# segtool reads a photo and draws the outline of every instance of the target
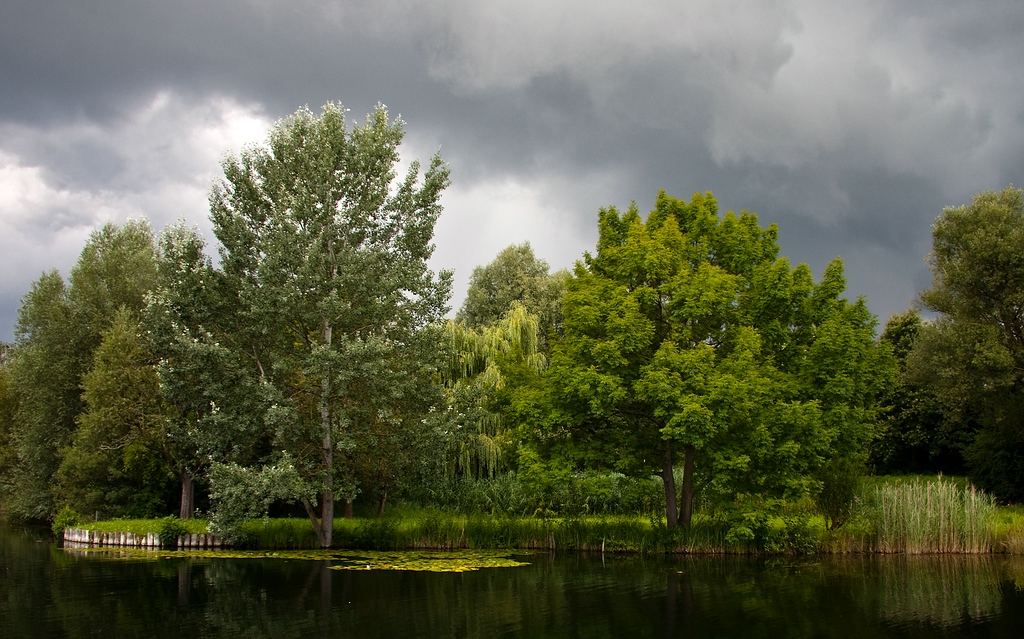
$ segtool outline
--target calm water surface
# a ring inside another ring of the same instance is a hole
[[[1024,637],[1024,557],[872,557],[764,559],[533,555],[526,567],[485,569],[467,573],[361,572],[328,570],[328,562],[272,559],[171,559],[144,561],[79,556],[54,546],[43,534],[0,528],[0,637],[487,637],[795,637]]]

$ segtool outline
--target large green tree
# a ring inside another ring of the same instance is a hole
[[[138,320],[134,313],[123,307],[116,311],[94,354],[94,364],[82,379],[84,410],[78,417],[78,425],[70,445],[60,451],[61,463],[56,473],[54,490],[59,504],[68,505],[80,512],[101,513],[107,517],[117,516],[152,517],[164,514],[173,480],[161,450],[165,442],[165,418],[159,378],[146,339],[141,335]]]
[[[874,424],[873,399],[890,375],[887,352],[874,344],[874,320],[861,300],[852,304],[841,297],[845,284],[840,261],[833,262],[817,285],[804,264],[793,269],[779,253],[776,227],[762,228],[753,213],[719,215],[713,196],[696,194],[690,203],[661,194],[645,221],[634,206],[624,213],[612,208],[600,211],[598,251],[577,264],[564,301],[564,337],[554,343],[547,380],[552,405],[542,430],[542,440],[566,443],[581,462],[639,475],[659,474],[664,482],[669,527],[678,522],[674,467],[681,458],[683,469],[681,522],[689,526],[698,481],[709,497],[748,503],[798,498],[821,489],[825,469],[837,456],[864,460]]]
[[[933,286],[921,294],[922,306],[938,314],[937,319],[923,327],[910,361],[913,376],[935,390],[955,419],[962,423],[978,422],[980,429],[968,451],[971,478],[1004,499],[1024,500],[1024,197],[1021,190],[1009,187],[1000,192],[979,192],[969,205],[946,209],[933,226],[933,249],[928,259],[933,271]]]
[[[137,314],[145,304],[146,293],[152,288],[155,277],[155,250],[152,232],[146,221],[128,221],[122,226],[109,224],[92,233],[66,283],[57,271],[45,272],[22,300],[11,358],[11,389],[17,403],[12,439],[16,457],[2,479],[7,504],[14,517],[44,518],[53,513],[53,478],[61,460],[58,452],[70,446],[77,424],[77,418],[84,408],[81,393],[82,378],[93,365],[93,354],[120,307]]]
[[[429,383],[412,352],[427,348],[416,340],[419,330],[443,316],[450,291],[450,273],[434,274],[427,266],[434,226],[441,209],[439,199],[448,182],[448,169],[437,154],[421,177],[419,162],[411,162],[404,178],[397,180],[398,148],[404,134],[402,120],[390,121],[385,107],[379,106],[363,125],[348,129],[342,106],[328,103],[319,117],[305,108],[276,124],[265,145],[250,148],[224,162],[224,179],[212,189],[211,212],[215,234],[222,244],[221,266],[240,300],[241,346],[262,376],[272,404],[265,415],[278,447],[290,453],[297,467],[319,494],[320,518],[309,501],[302,502],[323,546],[331,546],[336,490],[353,494],[345,464],[336,464],[336,457],[353,446],[354,423],[363,418],[388,419],[406,409],[398,392],[408,383]]]

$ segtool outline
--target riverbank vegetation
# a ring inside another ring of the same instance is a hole
[[[865,483],[856,496],[849,520],[840,528],[830,530],[811,504],[791,508],[778,517],[746,518],[751,537],[735,535],[736,522],[727,515],[696,514],[689,527],[668,528],[656,510],[647,513],[581,512],[537,515],[521,513],[521,508],[492,504],[489,510],[471,507],[458,510],[404,503],[396,505],[388,515],[335,519],[332,547],[369,550],[431,549],[518,549],[559,551],[719,554],[806,553],[843,554],[849,553],[964,554],[1004,553],[1024,555],[1024,513],[1018,508],[997,506],[993,499],[963,481],[937,477],[893,477]],[[278,549],[313,549],[321,546],[307,519],[280,517],[245,521],[234,541],[239,548]],[[105,532],[162,533],[180,523],[172,518],[75,523],[75,527]],[[173,534],[208,532],[205,520],[179,521],[184,529]],[[500,481],[503,490],[514,487],[507,477]]]
[[[819,277],[781,254],[778,229],[749,212],[722,212],[710,192],[682,199],[661,192],[646,217],[635,206],[598,212],[598,244],[569,271],[551,272],[526,244],[510,247],[474,272],[463,308],[448,321],[452,273],[429,270],[432,236],[450,174],[440,156],[397,174],[404,125],[381,107],[351,128],[340,105],[328,104],[319,116],[304,108],[275,125],[265,144],[228,158],[209,198],[218,263],[198,231],[179,224],[155,233],[143,219],[104,227],[92,235],[67,280],[55,271],[43,274],[22,301],[14,344],[0,347],[0,506],[8,517],[64,523],[82,519],[204,517],[211,531],[237,543],[267,546],[530,547],[650,551],[1015,552],[1022,546],[1019,511],[996,508],[1024,497],[1024,269],[1024,209],[1019,189],[979,194],[969,206],[945,211],[934,227],[933,286],[919,300],[937,319],[926,321],[914,309],[889,320],[880,336],[865,299],[847,300],[842,260],[833,260]],[[873,473],[966,474],[965,483],[942,480],[873,483]]]

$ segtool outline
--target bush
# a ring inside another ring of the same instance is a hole
[[[185,525],[176,516],[168,516],[160,520],[158,533],[160,538],[161,547],[165,549],[175,549],[177,546],[178,538],[189,533]]]
[[[51,527],[53,532],[58,538],[61,537],[65,528],[75,528],[82,522],[82,516],[67,505],[55,516]]]
[[[821,476],[822,488],[816,499],[818,510],[825,519],[827,529],[831,531],[837,529],[847,522],[852,515],[853,506],[860,487],[863,468],[859,465],[847,460],[837,460],[824,469]]]

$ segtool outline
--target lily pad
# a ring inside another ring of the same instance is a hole
[[[523,566],[529,563],[516,560],[506,553],[482,551],[424,552],[365,553],[365,556],[350,559],[329,568],[337,570],[385,570],[443,572],[466,572],[486,568],[498,568]]]
[[[95,547],[89,548],[65,549],[70,554],[125,560],[151,560],[190,558],[213,559],[274,559],[324,561],[337,562],[329,568],[337,570],[394,570],[434,572],[466,572],[480,569],[524,566],[529,563],[514,559],[512,553],[500,551],[476,550],[465,550],[441,552],[417,551],[398,551],[394,552],[372,551],[309,550],[255,551],[194,549],[173,551],[144,549]]]

